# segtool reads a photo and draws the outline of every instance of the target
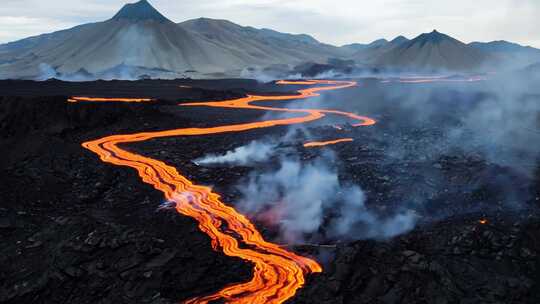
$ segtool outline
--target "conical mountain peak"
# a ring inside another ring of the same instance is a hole
[[[423,43],[421,44],[429,43],[438,44],[444,41],[454,41],[454,42],[458,41],[451,37],[436,30],[431,31],[433,32],[427,33],[422,34],[409,42],[414,43]]]
[[[158,11],[146,0],[141,0],[135,3],[127,4],[111,19],[116,20],[128,20],[137,22],[140,21],[147,21],[168,22],[172,22],[164,16]]]
[[[395,38],[391,41],[390,42],[395,45],[403,43],[408,41],[410,40],[405,37],[400,35],[401,36],[399,36]]]

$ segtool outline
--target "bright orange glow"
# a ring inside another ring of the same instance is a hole
[[[339,139],[330,141],[318,142],[309,142],[304,144],[304,147],[309,148],[316,147],[320,147],[324,146],[333,145],[340,143],[349,142],[353,142],[353,139],[351,138],[345,138],[343,139]]]
[[[119,147],[127,143],[140,142],[157,138],[177,136],[195,136],[246,131],[254,129],[288,125],[310,122],[322,118],[328,114],[337,114],[356,121],[355,126],[368,126],[377,123],[373,119],[346,112],[330,110],[271,108],[250,103],[268,100],[289,100],[302,99],[317,96],[319,91],[342,89],[355,86],[356,82],[315,80],[300,82],[282,81],[278,84],[313,85],[324,85],[298,91],[299,95],[253,96],[231,100],[185,104],[181,106],[201,106],[287,112],[303,115],[287,118],[205,128],[189,128],[121,135],[115,135],[83,143],[84,147],[96,153],[102,161],[115,165],[130,167],[136,170],[144,182],[163,192],[168,201],[175,204],[177,211],[198,221],[200,229],[210,237],[214,249],[223,251],[227,256],[238,257],[254,265],[253,276],[250,281],[229,286],[211,295],[190,300],[185,303],[207,303],[218,300],[228,303],[262,304],[267,303],[282,303],[293,297],[304,284],[306,275],[321,272],[322,268],[316,261],[298,255],[283,248],[276,244],[266,241],[249,219],[221,201],[221,196],[213,192],[211,188],[194,184],[174,168],[161,161],[130,152]]]
[[[153,101],[153,99],[143,98],[107,98],[87,97],[72,97],[68,99],[68,102],[74,103],[81,102],[117,102],[134,103],[138,103],[149,102]]]
[[[479,220],[479,223],[483,225],[485,225],[489,223],[490,222],[486,219],[483,219]]]

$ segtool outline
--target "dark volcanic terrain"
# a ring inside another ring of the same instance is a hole
[[[419,84],[383,83],[375,79],[362,79],[358,88],[324,93],[323,98],[302,103],[297,107],[319,106],[348,111],[378,119],[376,126],[353,128],[334,118],[307,125],[309,132],[291,132],[289,128],[281,127],[212,136],[167,138],[129,145],[128,149],[175,166],[179,171],[197,184],[212,185],[232,206],[243,198],[237,187],[249,176],[277,166],[282,155],[293,155],[304,165],[323,158],[328,150],[334,151],[339,181],[360,186],[365,193],[368,207],[384,214],[405,206],[417,213],[416,229],[391,239],[366,240],[362,233],[339,239],[328,235],[325,224],[306,238],[309,244],[291,244],[288,248],[319,260],[325,272],[309,276],[306,286],[288,303],[378,303],[540,303],[540,218],[537,212],[540,196],[540,168],[536,146],[540,132],[528,125],[522,128],[497,123],[491,115],[485,122],[472,114],[502,100],[486,87],[500,87],[498,80],[477,84]],[[134,170],[102,163],[96,155],[80,146],[82,142],[110,135],[188,127],[204,127],[259,120],[268,114],[258,111],[176,106],[182,102],[230,99],[250,93],[273,94],[303,87],[262,84],[248,80],[106,81],[75,83],[52,81],[0,81],[0,236],[0,303],[173,303],[212,293],[230,284],[249,280],[252,266],[212,250],[209,238],[198,229],[196,222],[169,209],[158,209],[165,201],[160,193],[142,182]],[[209,154],[222,154],[255,141],[280,142],[276,153],[265,161],[242,165],[220,164],[204,167],[193,161]],[[149,104],[105,103],[66,103],[68,96],[119,97],[143,97],[157,99]],[[318,149],[304,149],[305,140],[331,139],[350,136],[355,142]],[[276,228],[254,218],[255,223],[268,239],[281,241]],[[512,97],[524,106],[540,102],[537,91]],[[511,120],[515,114],[499,104]],[[485,123],[489,128],[475,129]]]

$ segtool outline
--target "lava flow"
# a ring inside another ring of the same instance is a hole
[[[81,102],[115,102],[134,103],[138,103],[149,102],[153,101],[153,99],[145,98],[108,98],[88,97],[72,97],[68,99],[68,102],[74,103]]]
[[[350,142],[355,141],[351,138],[342,138],[344,139],[339,139],[335,140],[318,142],[309,142],[304,144],[304,147],[309,148],[316,147],[320,147],[324,146],[333,145],[346,142]]]
[[[203,106],[227,108],[253,109],[286,112],[304,115],[287,118],[205,128],[187,128],[153,132],[111,136],[84,143],[84,147],[98,154],[102,161],[116,165],[130,167],[136,170],[144,182],[163,192],[166,198],[181,214],[192,217],[198,221],[200,229],[210,237],[214,249],[223,251],[227,256],[238,257],[254,265],[253,276],[250,281],[229,286],[211,295],[190,300],[185,303],[207,303],[218,300],[230,303],[260,304],[267,303],[282,303],[294,296],[298,289],[304,285],[306,274],[321,272],[322,268],[316,261],[293,253],[276,244],[266,241],[249,219],[221,201],[220,196],[213,192],[211,188],[194,184],[174,168],[161,161],[136,154],[120,148],[123,144],[173,136],[197,136],[213,134],[245,131],[255,129],[311,122],[322,118],[328,114],[337,114],[356,121],[353,126],[368,126],[377,123],[373,119],[342,111],[319,109],[294,109],[266,107],[251,104],[258,101],[279,101],[301,99],[317,96],[319,91],[342,89],[355,86],[357,82],[314,80],[298,82],[281,81],[277,84],[302,85],[324,85],[298,91],[299,95],[255,96],[223,101],[183,104],[183,106]],[[116,102],[121,99],[111,99]]]

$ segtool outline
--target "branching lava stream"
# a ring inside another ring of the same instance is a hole
[[[320,91],[343,89],[354,86],[357,82],[343,81],[312,80],[299,82],[279,81],[280,85],[319,85],[298,91],[299,95],[255,96],[223,101],[190,103],[181,106],[197,106],[289,112],[303,115],[289,118],[262,121],[205,128],[189,128],[121,135],[115,135],[83,143],[84,147],[96,153],[102,161],[112,164],[136,169],[144,182],[163,192],[167,200],[174,204],[177,211],[198,221],[200,229],[210,237],[214,249],[223,251],[227,256],[237,257],[249,262],[254,266],[253,276],[250,281],[229,286],[211,295],[189,300],[185,303],[207,303],[218,300],[230,303],[262,304],[267,303],[282,303],[294,296],[298,289],[304,285],[306,274],[321,272],[322,268],[316,261],[296,254],[276,244],[266,241],[249,219],[221,201],[220,196],[213,192],[211,188],[194,184],[174,168],[161,161],[120,149],[121,144],[146,141],[151,139],[176,136],[194,136],[245,131],[255,129],[304,123],[318,120],[329,114],[341,115],[356,122],[352,126],[368,126],[377,123],[373,119],[342,111],[319,109],[293,109],[268,107],[251,104],[260,101],[280,101],[302,99],[318,96]],[[130,99],[106,99],[100,98],[95,101],[107,101],[130,102]],[[91,97],[70,98],[70,101],[93,101]],[[131,102],[143,102],[149,99],[132,99]]]

